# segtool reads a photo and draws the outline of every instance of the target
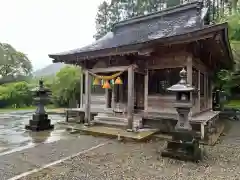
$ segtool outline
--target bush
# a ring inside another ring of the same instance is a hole
[[[0,105],[1,107],[12,106],[19,108],[20,107],[28,106],[32,105],[32,94],[30,90],[29,85],[28,83],[23,81],[23,82],[10,83],[1,85],[0,88]]]
[[[79,67],[71,66],[67,66],[60,70],[55,76],[47,77],[43,78],[44,83],[45,87],[50,89],[52,92],[52,97],[50,103],[54,104],[54,105],[59,107],[64,106],[66,107],[72,99],[79,99],[80,89],[80,76],[81,70]],[[0,108],[9,107],[14,107],[18,108],[23,107],[27,107],[33,105],[33,95],[31,91],[34,87],[38,86],[39,79],[35,78],[28,82],[24,81],[17,82],[13,82],[0,85]]]
[[[79,97],[80,91],[80,78],[81,70],[79,67],[73,66],[66,66],[57,73],[55,78],[52,82],[51,88],[53,97],[52,96],[53,103],[57,106],[66,106],[68,105],[70,100]]]

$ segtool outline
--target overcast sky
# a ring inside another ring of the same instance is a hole
[[[95,19],[97,7],[102,0],[24,0],[0,0],[0,42],[10,43],[14,48],[27,54],[29,58],[32,62],[35,70],[43,67],[53,62],[48,58],[48,54],[78,48],[90,43],[94,40],[93,36],[95,32]]]

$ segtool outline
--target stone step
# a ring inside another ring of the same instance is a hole
[[[127,123],[125,122],[118,122],[114,121],[102,120],[95,120],[92,122],[96,125],[98,125],[108,127],[113,127],[126,128],[127,127]]]
[[[128,122],[126,117],[122,117],[108,116],[107,115],[101,116],[100,117],[99,115],[94,117],[94,121],[92,121],[96,124],[105,126],[109,126],[126,127],[128,123]],[[139,121],[141,121],[141,119],[136,119],[135,121],[134,119],[133,126],[135,127],[139,127]]]
[[[102,115],[98,115],[94,117],[94,120],[101,120],[106,121],[121,122],[127,122],[127,118],[125,117],[118,117],[114,116]]]

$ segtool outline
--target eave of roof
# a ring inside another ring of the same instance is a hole
[[[178,43],[185,42],[189,38],[195,38],[191,40],[188,42],[195,41],[199,38],[199,39],[203,36],[221,31],[223,31],[225,35],[224,38],[225,43],[227,48],[227,50],[230,60],[232,60],[232,54],[229,43],[227,34],[227,30],[228,24],[226,23],[221,23],[223,24],[214,25],[206,27],[186,33],[181,34],[174,36],[150,40],[146,42],[133,44],[121,46],[114,48],[105,49],[101,50],[84,53],[75,54],[73,55],[78,57],[78,60],[93,59],[99,57],[104,57],[112,55],[120,55],[139,52],[139,50],[153,46],[156,44],[160,44],[164,45],[178,42]],[[56,58],[53,62],[62,62],[64,61],[56,56],[51,56],[49,57]]]

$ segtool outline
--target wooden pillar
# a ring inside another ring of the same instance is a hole
[[[127,112],[128,126],[128,130],[132,130],[133,128],[133,122],[134,100],[134,73],[133,66],[130,66],[128,69],[128,95]]]
[[[79,104],[80,108],[83,108],[83,82],[84,84],[83,79],[83,71],[81,67],[80,81],[80,106]]]
[[[85,116],[84,121],[86,125],[90,125],[91,117],[90,110],[91,112],[91,79],[89,71],[86,70],[85,73]]]
[[[115,109],[115,86],[113,84],[112,89],[112,98],[111,102],[112,106],[112,109]]]
[[[192,59],[192,55],[188,55],[187,58],[187,81],[191,86],[192,84],[192,78],[193,74],[192,76],[193,71],[192,68],[193,64]],[[191,92],[190,97],[190,99],[193,103],[193,97]],[[192,114],[192,110],[189,114],[191,115]]]
[[[207,93],[208,89],[207,91],[208,87],[208,77],[207,73],[204,73],[204,109],[207,109],[208,107],[208,93],[207,95],[208,91]]]
[[[148,110],[148,79],[149,81],[148,69],[146,69],[146,73],[144,77],[144,111],[147,112]]]
[[[192,68],[193,66],[192,57],[190,54],[187,58],[187,81],[191,86],[192,84]]]
[[[187,81],[191,86],[192,84],[192,80],[193,72],[192,68],[193,70],[193,66],[192,55],[188,55],[187,58]],[[193,112],[192,108],[189,114],[189,118],[193,117],[192,116],[192,110]],[[190,97],[190,99],[193,104],[193,97],[191,92]]]
[[[108,108],[109,108],[109,89],[105,89],[105,107]]]
[[[211,79],[209,79],[210,81],[210,89],[209,87],[210,91],[209,94],[210,92],[209,97],[209,107],[212,111],[212,101],[213,101],[212,97],[213,87],[213,83]]]
[[[120,94],[120,103],[123,104],[124,104],[124,93],[125,89],[124,89],[123,85],[121,85],[119,86]]]
[[[197,97],[198,95],[197,100],[197,109],[198,107],[197,111],[200,112],[201,108],[200,110],[201,102],[201,96],[200,92],[201,86],[201,80],[200,82],[201,76],[201,72],[202,71],[198,70],[198,93]]]

